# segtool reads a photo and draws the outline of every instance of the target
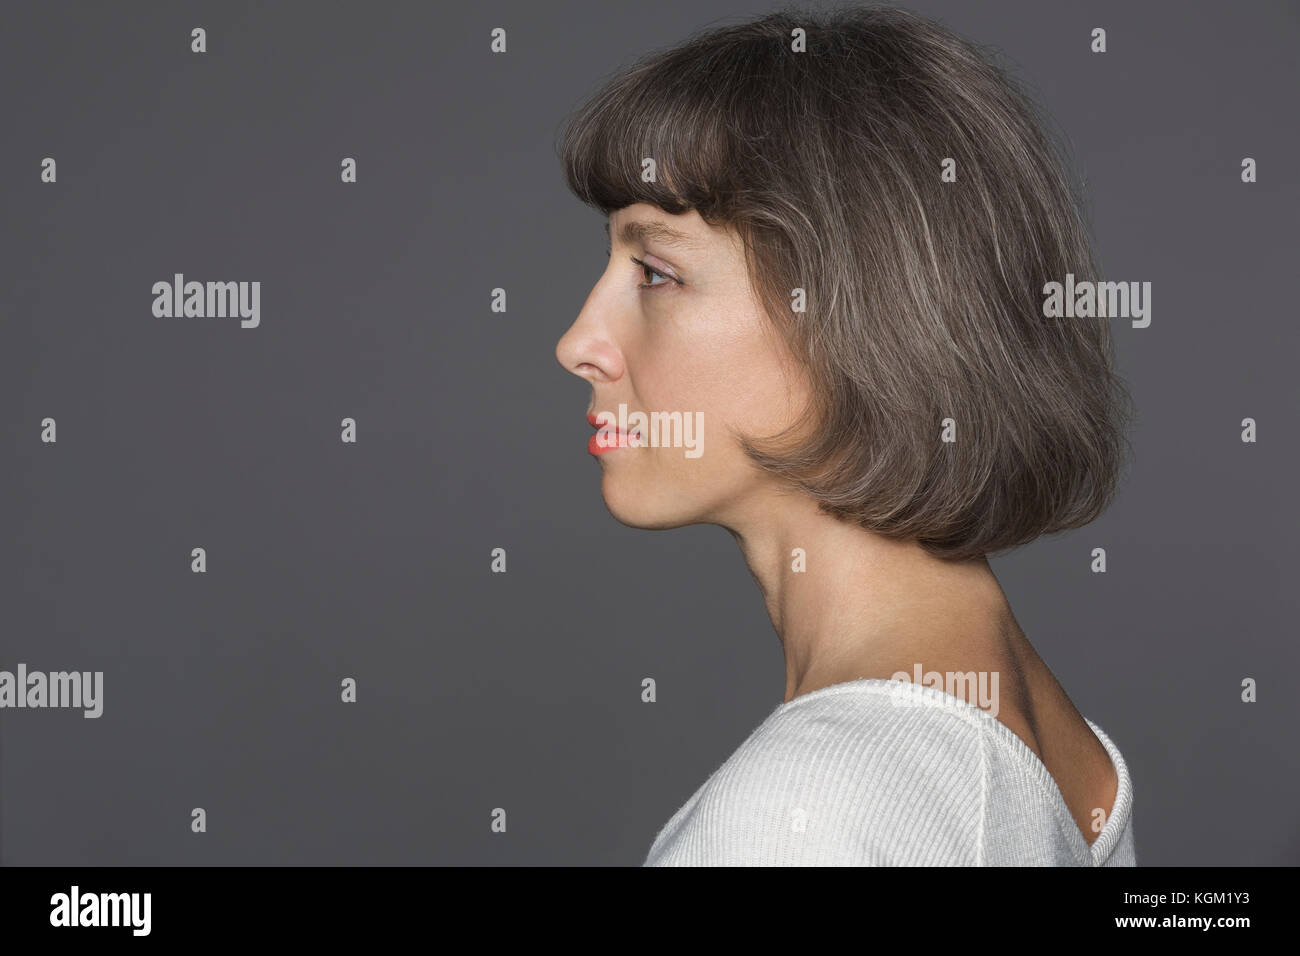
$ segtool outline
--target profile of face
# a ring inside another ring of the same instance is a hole
[[[608,263],[573,323],[556,345],[556,357],[564,368],[589,382],[593,391],[587,418],[608,413],[617,427],[621,404],[631,439],[607,448],[597,442],[613,432],[595,428],[590,449],[602,471],[601,494],[612,515],[627,526],[668,529],[698,522],[730,525],[769,500],[776,483],[747,457],[734,435],[766,439],[800,419],[808,397],[807,378],[765,316],[752,288],[741,242],[733,229],[708,225],[695,210],[676,216],[651,205],[639,203],[616,210],[609,218],[610,253]],[[633,415],[661,413],[660,422],[683,421],[681,429],[663,427],[653,436]],[[698,453],[667,438],[669,432],[694,439]]]

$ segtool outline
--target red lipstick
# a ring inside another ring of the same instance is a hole
[[[612,421],[607,425],[602,425],[598,420],[595,414],[587,413],[587,422],[597,430],[590,438],[588,442],[588,452],[593,455],[599,455],[623,448],[636,446],[630,443],[629,433],[619,428]]]

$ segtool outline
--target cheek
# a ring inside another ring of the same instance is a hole
[[[660,411],[703,412],[705,426],[720,436],[725,425],[747,433],[775,432],[789,422],[792,402],[796,399],[788,360],[748,315],[733,315],[718,311],[709,319],[682,324],[664,332],[656,343],[649,343],[651,362],[642,364],[636,383],[636,392],[647,408]]]

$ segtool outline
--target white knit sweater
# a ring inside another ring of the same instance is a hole
[[[1009,727],[977,706],[938,689],[908,681],[863,679],[828,686],[779,705],[668,821],[653,842],[644,866],[771,865],[1001,865],[1136,866],[1132,827],[1132,782],[1121,752],[1095,723],[1087,722],[1110,755],[1118,776],[1118,790],[1108,820],[1091,846],[1085,840],[1047,767]]]

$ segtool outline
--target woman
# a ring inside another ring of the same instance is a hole
[[[1092,520],[1110,503],[1121,465],[1131,401],[1114,372],[1107,320],[1044,317],[1044,285],[1099,276],[1073,191],[1024,94],[971,46],[928,20],[894,9],[857,9],[827,14],[784,12],[709,32],[643,60],[612,81],[571,118],[561,144],[569,188],[608,216],[609,264],[556,349],[560,364],[592,385],[589,413],[606,506],[621,523],[645,529],[716,523],[733,534],[763,596],[786,657],[786,699],[676,813],[655,839],[646,864],[927,864],[1134,865],[1131,781],[1121,753],[1101,728],[1081,715],[1020,630],[986,556]]]

